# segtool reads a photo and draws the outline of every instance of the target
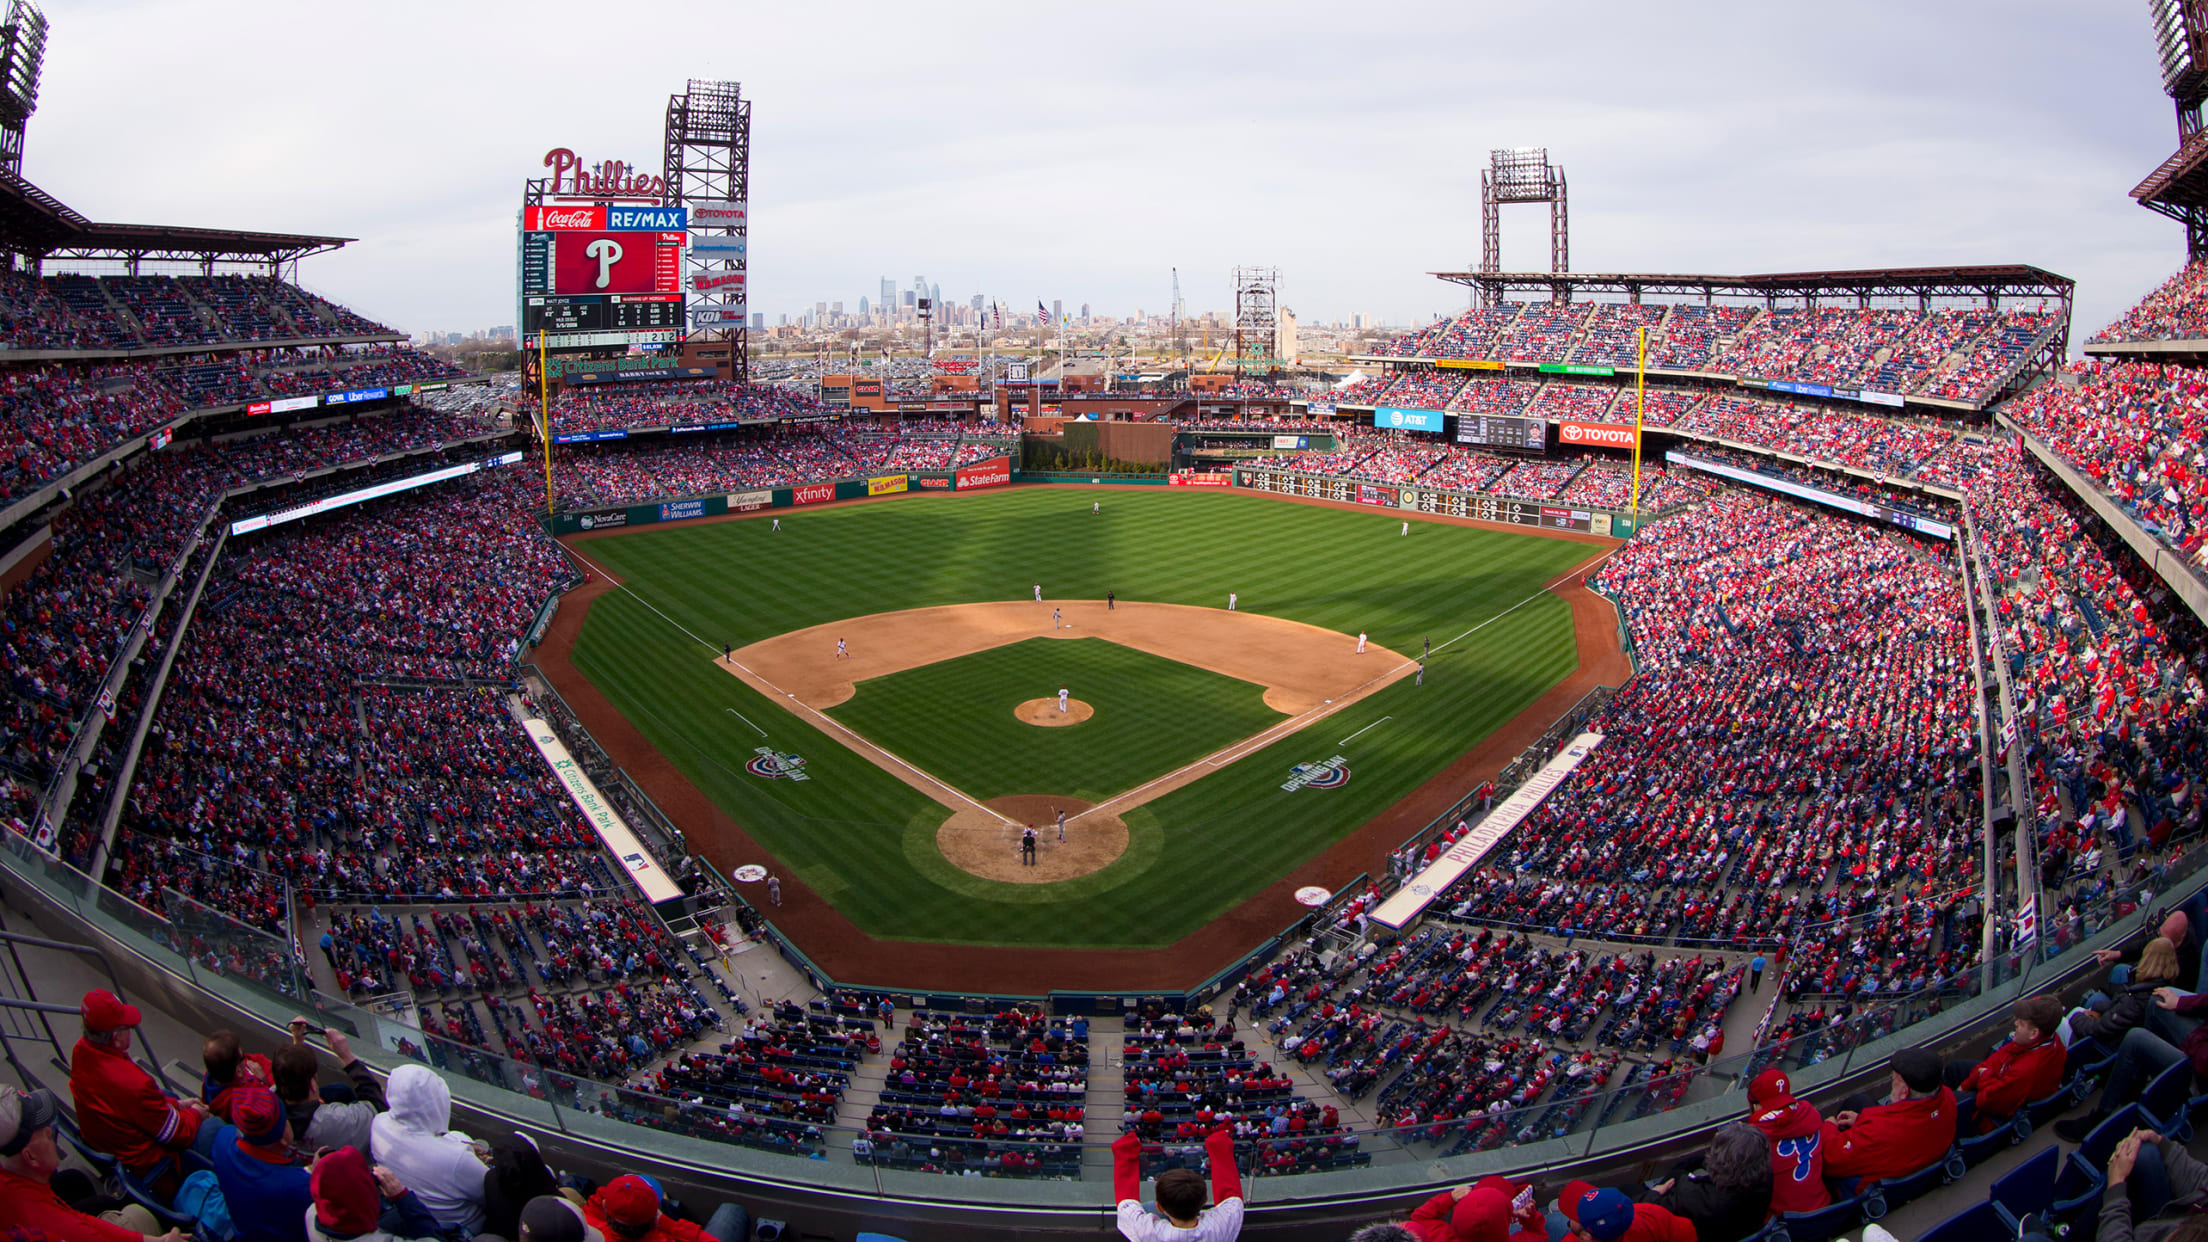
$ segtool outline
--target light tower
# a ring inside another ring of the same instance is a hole
[[[1491,167],[1481,175],[1483,246],[1480,272],[1491,275],[1501,272],[1500,207],[1510,203],[1548,203],[1550,207],[1550,232],[1551,272],[1569,272],[1567,183],[1561,166],[1550,162],[1545,148],[1491,149]],[[1491,293],[1486,296],[1492,305],[1500,293]]]
[[[1279,269],[1275,267],[1245,266],[1235,268],[1236,306],[1235,339],[1235,368],[1238,377],[1247,373],[1266,374],[1277,366],[1274,350]]]
[[[2130,193],[2141,205],[2184,224],[2189,261],[2208,259],[2208,132],[2203,129],[2202,107],[2208,99],[2208,0],[2147,0],[2164,89],[2175,105],[2179,148]]]
[[[664,178],[667,205],[690,207],[690,243],[685,249],[684,271],[690,311],[689,340],[714,339],[728,342],[730,379],[748,380],[748,202],[751,105],[734,82],[690,80],[684,93],[670,97],[664,131]]]
[[[11,0],[4,24],[0,24],[0,168],[20,179],[26,122],[37,106],[38,87],[48,30],[47,20],[28,0]]]

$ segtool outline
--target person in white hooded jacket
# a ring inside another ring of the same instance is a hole
[[[472,1235],[484,1225],[484,1176],[487,1169],[477,1145],[464,1134],[448,1131],[452,1100],[449,1088],[435,1072],[422,1065],[404,1065],[390,1075],[385,1093],[389,1111],[374,1117],[371,1127],[372,1158],[414,1191],[443,1228],[460,1227]]]

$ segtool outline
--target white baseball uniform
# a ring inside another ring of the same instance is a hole
[[[1229,610],[1233,611],[1237,609],[1238,594],[1234,592],[1230,592],[1229,599]]]
[[[1062,713],[1068,712],[1069,690],[1063,686],[1058,693],[1058,710]]]
[[[1367,639],[1366,633],[1361,631],[1358,637],[1356,649],[1356,653],[1361,654],[1366,651]]]

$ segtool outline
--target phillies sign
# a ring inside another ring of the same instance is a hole
[[[611,160],[588,166],[569,148],[557,148],[544,155],[543,166],[553,170],[546,192],[554,197],[605,200],[645,200],[657,202],[665,197],[664,178],[642,173],[623,161]]]

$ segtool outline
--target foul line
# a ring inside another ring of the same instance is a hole
[[[769,735],[765,731],[733,708],[724,709],[730,714],[735,716],[754,729],[763,739]]]
[[[1014,821],[849,729],[825,714],[798,700],[791,694],[729,656],[716,657],[715,662],[739,669],[751,679],[781,695],[786,706],[809,713],[823,725],[848,738],[847,748],[863,755],[870,751],[905,769],[929,784],[948,793],[963,803],[1011,825]],[[670,625],[710,650],[713,645],[678,623],[589,558],[567,545],[562,545],[570,555],[596,570],[617,589],[629,595]]]
[[[1346,745],[1347,742],[1392,718],[1392,715],[1386,715],[1338,742],[1337,745]]]

